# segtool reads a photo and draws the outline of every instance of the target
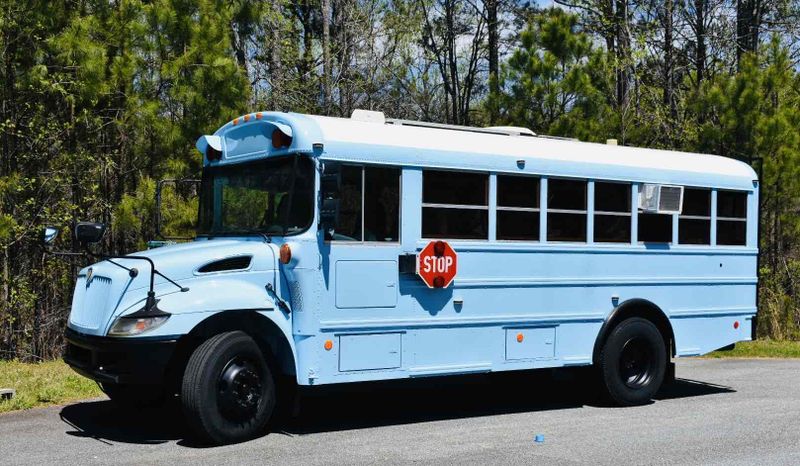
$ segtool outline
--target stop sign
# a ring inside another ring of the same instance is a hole
[[[430,241],[418,255],[416,267],[417,273],[429,288],[445,288],[449,286],[456,275],[457,267],[457,254],[447,242],[443,241]]]

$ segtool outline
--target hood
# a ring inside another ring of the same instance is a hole
[[[250,265],[244,270],[257,271],[275,270],[277,263],[277,250],[259,238],[258,240],[244,239],[225,239],[203,240],[166,246],[150,250],[132,253],[127,256],[147,257],[153,261],[157,270],[176,282],[205,274],[200,269],[209,264],[228,259],[251,256]],[[126,290],[131,291],[149,287],[150,265],[145,260],[121,258],[111,260],[124,267],[137,269],[138,275],[131,279],[129,272],[107,260],[96,263],[80,271],[79,275],[85,275],[91,267],[94,276],[107,276],[113,279],[127,279]],[[156,274],[154,281],[156,287],[169,282]],[[219,273],[227,270],[213,270],[209,273]],[[242,271],[241,267],[233,267],[230,271],[235,270]]]
[[[154,262],[156,270],[178,283],[191,288],[189,293],[180,295],[187,299],[192,287],[206,280],[234,279],[236,274],[261,275],[265,273],[273,275],[278,263],[278,250],[276,245],[266,243],[261,239],[237,238],[228,239],[199,240],[130,254],[129,256],[147,257]],[[144,300],[149,284],[151,268],[148,261],[128,258],[102,260],[79,271],[74,292],[69,324],[78,331],[89,334],[103,334],[111,319]],[[153,280],[157,299],[179,292],[179,288],[157,274]],[[136,270],[135,277],[126,268]],[[194,293],[203,292],[198,288]]]

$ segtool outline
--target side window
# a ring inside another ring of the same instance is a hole
[[[587,209],[587,182],[579,180],[549,179],[547,187],[547,241],[556,241],[586,242]]]
[[[424,170],[423,175],[422,212],[422,238],[471,239],[488,239],[488,174],[433,170]]]
[[[682,213],[679,217],[679,244],[710,245],[711,210],[711,190],[705,189],[685,188]]]
[[[333,239],[339,241],[395,242],[399,240],[400,170],[395,168],[367,167],[346,165],[341,167],[341,187],[339,217],[338,224]]]
[[[539,192],[539,179],[534,177],[497,175],[497,240],[516,240],[539,241],[539,219],[540,215]]]
[[[669,214],[664,214],[642,213],[640,212],[638,216],[638,241],[645,243],[670,243],[672,240],[672,232],[673,216]]]
[[[743,192],[723,191],[718,191],[717,196],[717,245],[737,245],[742,246],[746,245],[747,199],[747,193]]]
[[[622,183],[596,182],[594,189],[594,241],[599,242],[617,242],[628,243],[631,239],[631,185]]]
[[[362,205],[363,191],[362,184],[363,180],[362,173],[362,167],[345,165],[341,167],[341,177],[340,200],[339,216],[335,233],[333,239],[339,241],[362,241]]]
[[[364,174],[365,184],[364,207],[364,223],[365,241],[392,242],[399,242],[400,196],[400,170],[392,168],[372,167],[366,167]]]

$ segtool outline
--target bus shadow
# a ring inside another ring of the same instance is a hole
[[[295,435],[435,421],[527,412],[573,409],[585,406],[610,406],[598,396],[598,390],[585,371],[532,371],[522,372],[374,382],[318,387],[300,390],[294,414],[272,430],[277,434]],[[105,443],[159,444],[174,441],[185,447],[203,447],[185,438],[189,432],[176,401],[161,408],[130,411],[120,409],[110,401],[102,400],[65,406],[60,413],[62,421],[67,425],[66,435],[89,438]],[[736,392],[732,388],[693,380],[677,379],[674,383],[664,387],[655,399],[660,400],[703,396]]]

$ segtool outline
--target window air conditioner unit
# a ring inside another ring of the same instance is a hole
[[[680,214],[682,210],[683,194],[683,186],[666,185],[645,183],[640,185],[639,190],[639,210],[646,213],[671,214]]]

